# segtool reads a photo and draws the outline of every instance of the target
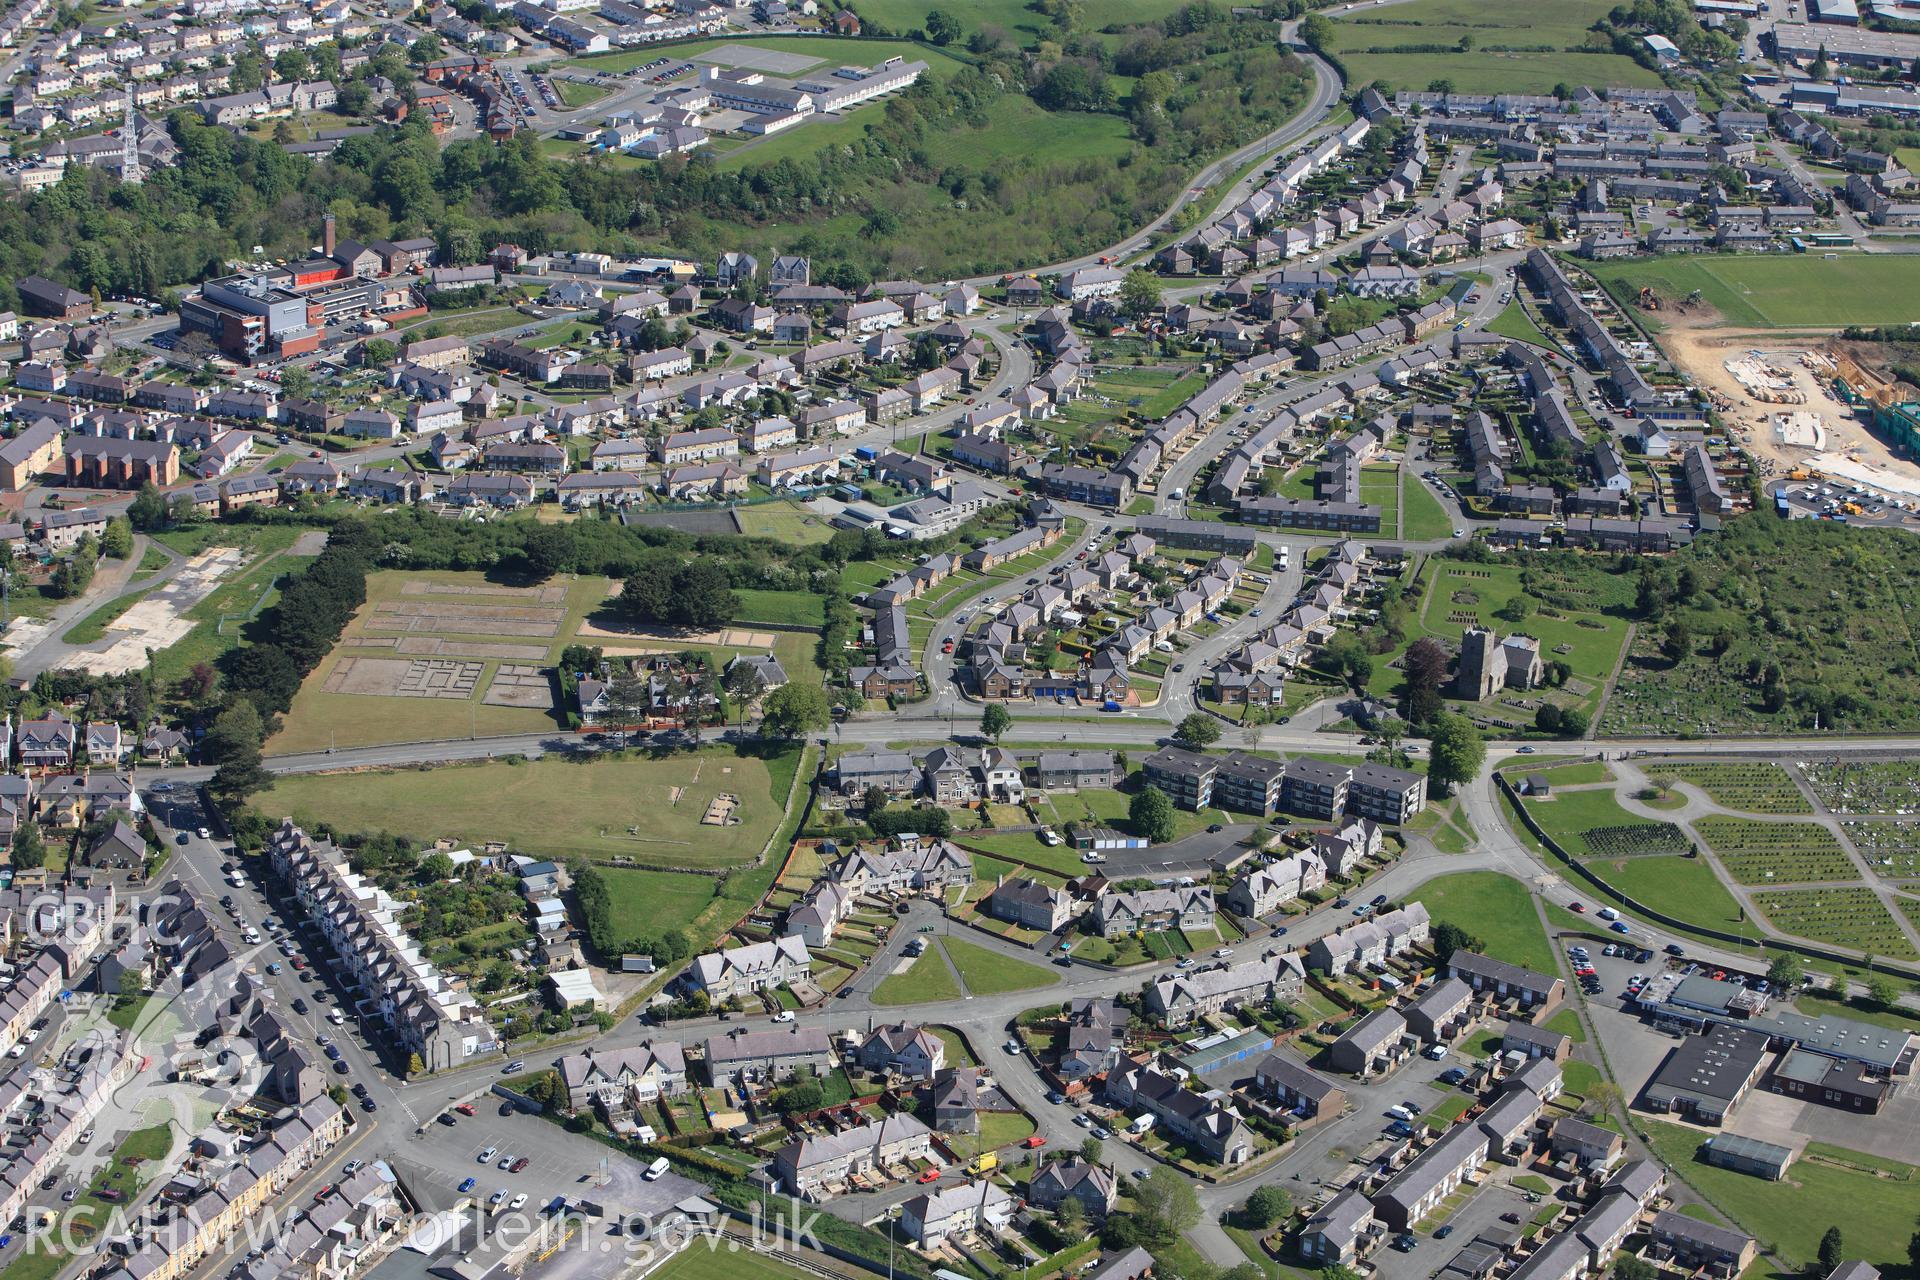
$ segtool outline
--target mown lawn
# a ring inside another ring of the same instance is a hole
[[[734,593],[741,602],[736,621],[747,623],[762,623],[800,627],[820,627],[824,625],[824,597],[811,592],[750,589],[735,589]]]
[[[1430,880],[1409,897],[1425,905],[1434,923],[1452,922],[1485,941],[1488,955],[1550,974],[1555,969],[1553,951],[1537,915],[1529,891],[1522,882],[1496,872],[1478,871],[1449,874]]]
[[[824,543],[831,538],[833,530],[823,518],[793,503],[774,502],[755,504],[737,508],[734,513],[743,535],[772,538],[790,544]]]
[[[1774,1182],[1707,1165],[1697,1157],[1703,1132],[1636,1116],[1658,1158],[1767,1249],[1777,1253],[1788,1271],[1811,1264],[1817,1257],[1820,1237],[1829,1226],[1839,1225],[1844,1232],[1846,1257],[1861,1259],[1881,1269],[1905,1269],[1907,1243],[1912,1234],[1920,1168],[1902,1166],[1903,1179],[1895,1180],[1802,1158],[1793,1165],[1784,1181]]]
[[[701,1239],[671,1257],[653,1273],[653,1280],[811,1280],[809,1274],[789,1265],[770,1255],[749,1250],[716,1249],[707,1247],[709,1243],[717,1245],[721,1242],[716,1237],[711,1240]]]
[[[611,898],[613,928],[627,937],[657,934],[666,929],[690,927],[713,898],[717,880],[696,874],[613,867],[601,867]]]
[[[1044,967],[1007,956],[956,937],[944,939],[944,946],[972,995],[987,995],[1026,990],[1053,984],[1054,976]]]
[[[1738,904],[1704,859],[1667,855],[1652,855],[1618,859],[1596,859],[1588,864],[1591,869],[1627,896],[1690,924],[1706,928],[1739,930],[1746,924]]]
[[[1403,479],[1403,505],[1401,537],[1410,542],[1431,540],[1448,537],[1453,527],[1452,520],[1438,499],[1426,485],[1413,475],[1405,475]]]
[[[1584,832],[1599,829],[1642,825],[1647,820],[1630,813],[1620,806],[1611,787],[1580,791],[1556,790],[1549,797],[1525,799],[1525,804],[1534,818],[1570,852],[1578,856],[1591,853],[1584,838]]]
[[[1645,285],[1669,299],[1682,299],[1695,290],[1730,324],[1762,326],[1902,324],[1913,318],[1913,299],[1920,286],[1920,262],[1906,255],[1845,255],[1829,260],[1817,255],[1715,255],[1690,259],[1666,258],[1591,264],[1590,270],[1617,298],[1635,295]]]
[[[693,867],[726,867],[756,858],[784,811],[785,787],[776,792],[768,762],[721,748],[659,758],[635,755],[582,764],[556,758],[347,774],[284,776],[253,802],[268,816],[323,822],[345,831],[388,831],[426,841],[443,835],[467,842],[502,840],[517,850],[554,856],[579,854],[603,860],[620,855]],[[700,821],[713,797],[723,792],[738,796],[737,826],[709,826]],[[792,764],[786,763],[780,773],[790,780]]]
[[[905,972],[892,974],[881,981],[873,991],[872,999],[875,1004],[884,1006],[903,1005],[961,998],[961,992],[939,949],[941,944],[938,940],[931,942],[926,952],[915,960]]]

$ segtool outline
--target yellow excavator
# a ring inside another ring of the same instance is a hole
[[[1643,310],[1656,311],[1660,310],[1660,303],[1651,286],[1643,286],[1639,292],[1637,303]]]

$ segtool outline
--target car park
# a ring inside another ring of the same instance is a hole
[[[477,1179],[473,1177],[467,1177],[459,1184],[457,1189],[461,1193],[466,1193],[472,1191],[477,1184]]]

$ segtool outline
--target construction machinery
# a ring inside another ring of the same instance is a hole
[[[1646,310],[1657,312],[1660,308],[1660,303],[1651,286],[1642,286],[1638,294],[1637,305]]]

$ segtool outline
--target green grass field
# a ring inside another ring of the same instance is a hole
[[[559,611],[550,631],[518,633],[496,627],[486,618],[395,619],[378,611],[433,603],[518,609],[534,603],[526,597],[507,594],[526,584],[492,581],[484,574],[446,571],[386,571],[367,575],[367,601],[345,628],[340,643],[310,673],[268,749],[273,754],[328,748],[537,731],[554,727],[557,719],[551,710],[490,705],[482,700],[503,659],[483,656],[481,676],[471,695],[464,699],[384,696],[326,691],[325,684],[343,658],[384,659],[418,656],[459,657],[461,645],[510,644],[541,655],[508,660],[542,666],[554,661],[589,613],[603,605],[615,587],[595,575],[555,580],[563,595],[556,607]],[[440,653],[407,654],[399,644],[441,641]],[[424,593],[422,588],[441,588],[441,593]],[[399,629],[410,621],[415,629]],[[451,588],[465,594],[444,594]]]
[[[1377,505],[1381,508],[1381,537],[1400,538],[1400,468],[1393,464],[1384,465],[1374,464],[1363,467],[1360,482],[1361,502]]]
[[[792,766],[711,749],[659,759],[632,757],[577,764],[556,758],[367,773],[287,776],[257,798],[256,807],[272,816],[324,822],[345,831],[391,831],[424,840],[445,836],[464,841],[502,840],[518,850],[557,856],[584,855],[597,860],[626,856],[659,864],[710,867],[730,867],[757,857],[783,812]],[[707,826],[700,821],[711,799],[723,792],[738,796],[738,826]]]
[[[759,35],[749,38],[711,39],[672,44],[669,55],[688,60],[730,45],[748,45],[800,56],[811,56],[817,61],[801,75],[825,63],[875,65],[893,56],[924,60],[936,74],[949,74],[963,65],[959,60],[923,45],[901,40],[862,40],[857,43],[831,36],[795,36]],[[657,60],[663,53],[656,47],[602,55],[590,55],[566,61],[563,65],[596,74],[619,74]]]
[[[612,867],[604,867],[603,872],[611,897],[613,928],[624,936],[657,935],[661,930],[690,927],[712,900],[718,882],[710,877],[693,874]]]
[[[1526,777],[1541,776],[1554,787],[1564,787],[1612,781],[1615,775],[1604,761],[1595,760],[1568,763],[1541,768],[1536,765],[1528,766],[1515,766],[1515,773],[1523,772]]]
[[[1701,927],[1752,932],[1735,899],[1715,875],[1710,865],[1703,859],[1666,855],[1591,861],[1588,867],[1622,892],[1649,907],[1666,912],[1684,922]]]
[[[1055,976],[1045,967],[1009,957],[958,937],[947,937],[943,944],[971,995],[988,995],[1027,990],[1052,984]]]
[[[986,112],[987,128],[928,139],[928,156],[935,164],[989,166],[999,161],[1083,158],[1090,160],[1112,160],[1129,153],[1132,146],[1125,123],[1116,116],[1079,112],[1047,112],[1024,96],[996,99]]]
[[[1860,1259],[1881,1268],[1905,1269],[1907,1242],[1913,1231],[1914,1177],[1920,1177],[1920,1169],[1904,1166],[1905,1179],[1894,1179],[1805,1159],[1796,1162],[1784,1181],[1775,1182],[1707,1165],[1697,1157],[1704,1134],[1699,1130],[1637,1117],[1657,1156],[1743,1229],[1759,1239],[1763,1250],[1777,1253],[1787,1273],[1815,1262],[1820,1237],[1830,1225],[1843,1225],[1847,1257]],[[1776,1274],[1763,1264],[1762,1277]]]
[[[1514,300],[1485,327],[1491,332],[1543,347],[1554,346],[1518,300]]]
[[[1403,475],[1402,495],[1404,499],[1403,506],[1401,537],[1409,542],[1426,541],[1448,537],[1453,527],[1453,522],[1434,494],[1414,475]]]
[[[556,79],[552,82],[557,92],[568,108],[580,108],[600,100],[610,92],[609,88],[566,79]]]
[[[1590,264],[1590,272],[1617,297],[1633,296],[1643,285],[1670,299],[1684,298],[1695,289],[1729,324],[1759,326],[1818,326],[1900,324],[1912,319],[1915,293],[1920,290],[1920,261],[1908,255],[1843,255],[1831,261],[1816,255],[1702,255],[1686,260],[1667,258]]]
[[[757,504],[736,508],[735,515],[743,533],[750,536],[767,537],[791,544],[823,543],[830,539],[833,531],[824,519],[792,503],[777,502]]]
[[[933,941],[923,955],[917,958],[905,972],[892,974],[885,978],[875,987],[872,998],[874,1004],[886,1006],[903,1005],[934,1001],[959,999],[962,994],[952,972],[942,956],[939,941]]]
[[[824,598],[811,592],[749,589],[736,589],[735,594],[742,604],[737,617],[740,622],[817,628],[824,625]]]
[[[702,1238],[672,1257],[652,1273],[652,1280],[808,1280],[808,1274],[769,1255],[750,1251],[738,1251],[725,1247],[710,1249],[707,1244],[722,1245],[716,1236],[711,1242]]]
[[[1486,942],[1487,951],[1492,957],[1546,972],[1554,971],[1554,953],[1524,883],[1496,872],[1476,871],[1450,874],[1432,879],[1408,897],[1425,905],[1435,924],[1445,921],[1457,924]]]
[[[1559,790],[1545,798],[1528,798],[1524,802],[1535,819],[1571,853],[1580,856],[1591,853],[1584,836],[1585,831],[1601,828],[1639,825],[1646,820],[1628,812],[1619,805],[1612,788],[1603,787],[1592,790],[1573,791]]]
[[[1374,81],[1395,88],[1422,89],[1442,78],[1462,93],[1548,93],[1557,83],[1659,87],[1660,78],[1631,59],[1608,52],[1582,52],[1590,25],[1608,12],[1606,0],[1548,0],[1518,8],[1488,0],[1417,0],[1385,9],[1364,11],[1359,17],[1335,21],[1336,47],[1355,87]],[[1550,50],[1504,53],[1479,48],[1445,53],[1396,51],[1435,45],[1458,46],[1463,37],[1475,44],[1530,48],[1550,45]]]

